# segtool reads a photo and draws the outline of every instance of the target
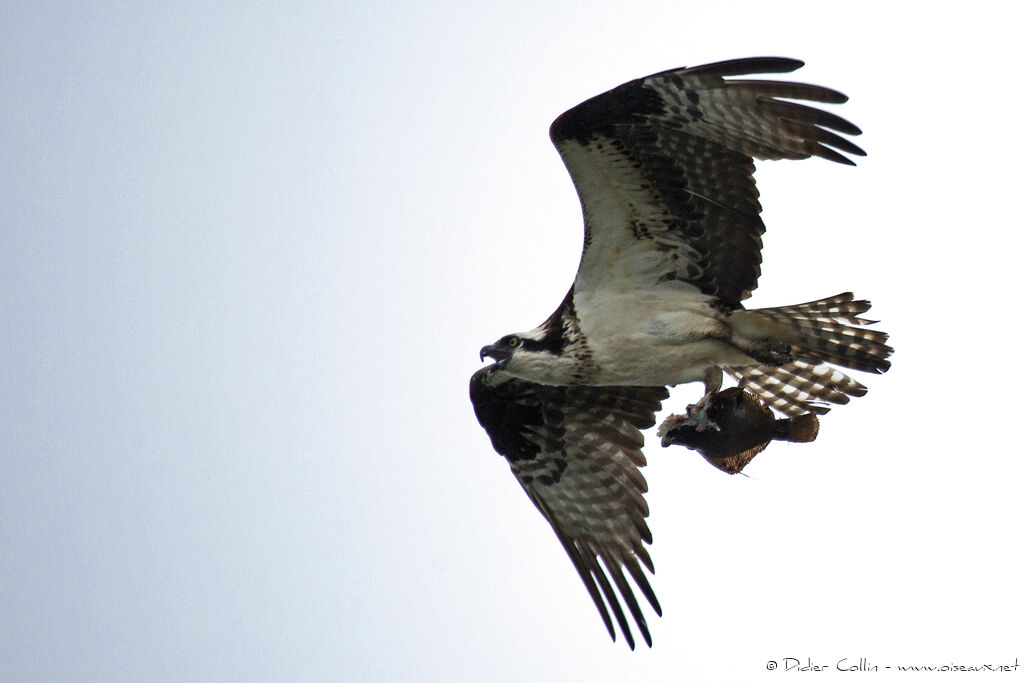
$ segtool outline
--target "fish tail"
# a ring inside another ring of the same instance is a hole
[[[818,433],[819,423],[815,413],[807,413],[790,418],[778,419],[773,424],[773,438],[794,442],[811,442],[815,440]]]

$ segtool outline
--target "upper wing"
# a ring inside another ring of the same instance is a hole
[[[752,80],[724,80],[730,76],[793,71],[803,65],[800,61],[781,58],[751,58],[667,71],[635,80],[588,100],[559,116],[549,132],[574,182],[583,207],[585,226],[584,250],[575,285],[577,294],[596,289],[651,287],[665,283],[711,297],[732,310],[755,289],[760,272],[762,224],[752,159],[797,159],[817,156],[847,164],[853,163],[839,152],[863,156],[863,150],[830,130],[854,136],[861,132],[856,126],[835,115],[787,100],[842,103],[848,98],[832,89],[799,83]]]
[[[490,366],[475,373],[470,382],[470,394],[478,420],[489,434],[494,448],[508,459],[516,478],[555,531],[583,581],[614,640],[615,630],[608,611],[610,607],[631,649],[634,645],[632,634],[609,577],[624,600],[647,644],[651,643],[649,628],[631,587],[622,573],[624,567],[659,616],[662,612],[640,562],[653,574],[653,564],[643,544],[652,542],[646,520],[649,509],[643,497],[648,485],[637,467],[644,466],[642,429],[652,426],[661,402],[669,394],[664,387],[561,387],[540,385],[514,378]]]

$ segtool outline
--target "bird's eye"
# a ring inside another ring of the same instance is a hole
[[[510,348],[514,348],[518,347],[521,343],[521,339],[516,336],[509,336],[506,341],[506,345]]]

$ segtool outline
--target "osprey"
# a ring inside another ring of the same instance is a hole
[[[585,243],[576,278],[559,307],[538,328],[505,336],[479,352],[495,361],[472,376],[469,393],[478,419],[530,498],[551,525],[583,581],[614,641],[613,615],[631,649],[635,644],[620,596],[649,647],[651,634],[626,572],[657,614],[662,611],[644,571],[655,572],[645,544],[650,544],[641,430],[652,426],[669,386],[701,380],[706,398],[721,388],[724,371],[783,415],[820,414],[867,389],[832,365],[875,373],[889,369],[887,334],[863,327],[872,322],[859,317],[871,304],[848,293],[792,306],[746,310],[742,302],[755,290],[760,273],[762,223],[752,160],[820,158],[853,165],[844,154],[863,155],[864,151],[839,134],[856,135],[861,131],[845,119],[792,100],[838,104],[848,99],[832,89],[799,83],[727,77],[794,71],[803,62],[782,58],[750,58],[666,71],[631,81],[579,104],[554,120],[549,133],[570,174],[582,204]]]

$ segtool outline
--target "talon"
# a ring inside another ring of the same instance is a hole
[[[708,400],[710,393],[695,404],[687,406],[687,421],[697,432],[712,431],[721,432],[720,426],[708,416]]]

